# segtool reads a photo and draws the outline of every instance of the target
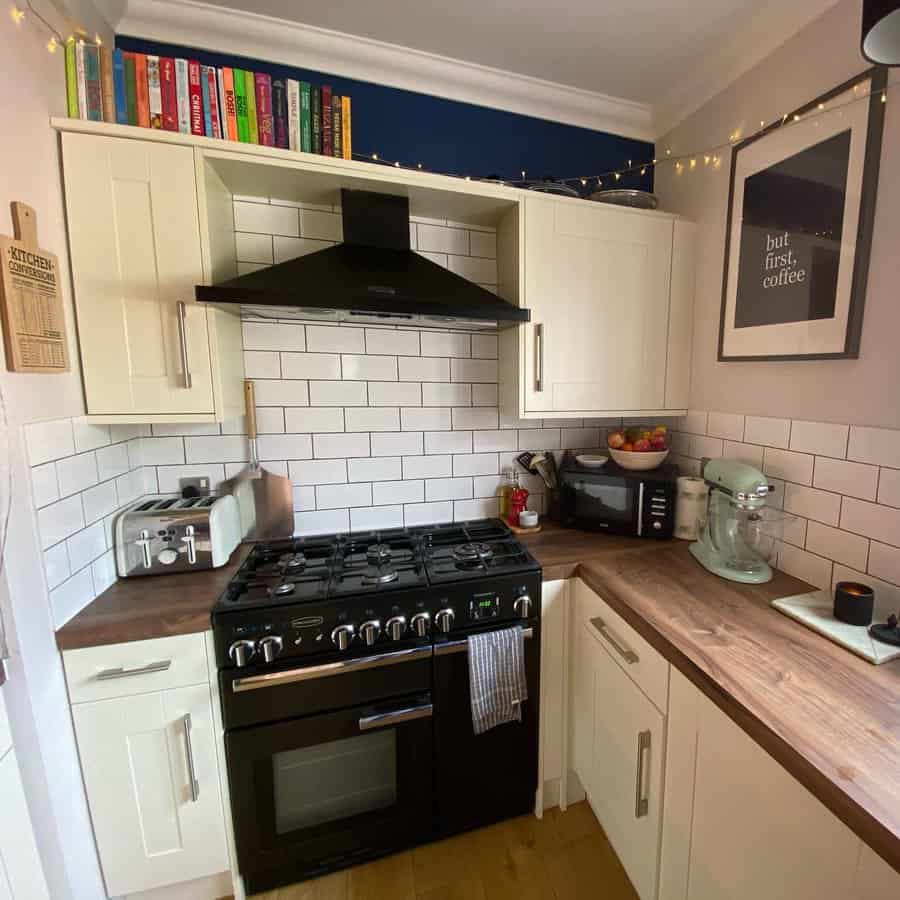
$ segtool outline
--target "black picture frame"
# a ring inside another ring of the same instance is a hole
[[[887,85],[887,68],[876,65],[839,85],[734,146],[731,160],[718,347],[718,361],[790,361],[858,358],[862,327],[876,204],[884,120],[884,93]],[[866,138],[860,194],[860,202],[844,349],[838,352],[779,354],[726,355],[724,351],[733,223],[737,167],[740,152],[780,130],[784,123],[818,109],[824,104],[866,82],[871,84],[868,100]]]

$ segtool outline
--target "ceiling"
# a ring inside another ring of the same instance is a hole
[[[565,0],[557,5],[540,0],[455,0],[451,3],[423,3],[417,0],[206,0],[213,5],[270,16],[368,38],[642,103],[653,104],[669,91],[674,74],[684,76],[726,45],[730,45],[766,20],[766,29],[777,34],[793,18],[784,7],[802,7],[813,16],[825,10],[835,0],[791,0],[787,3],[759,0]]]

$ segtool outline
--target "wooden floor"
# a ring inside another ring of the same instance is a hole
[[[541,822],[532,816],[522,817],[317,879],[256,895],[252,900],[639,900],[587,803],[581,802],[562,813],[557,809],[548,810]]]

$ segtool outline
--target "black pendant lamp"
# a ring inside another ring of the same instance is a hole
[[[862,21],[862,52],[864,57],[871,62],[882,65],[893,66],[900,66],[900,0],[863,0]]]

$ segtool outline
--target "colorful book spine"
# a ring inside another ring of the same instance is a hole
[[[175,61],[176,83],[176,103],[178,127],[178,132],[186,134],[191,134],[189,80],[188,61],[177,57]]]
[[[112,123],[116,122],[115,93],[112,51],[107,46],[100,46],[99,50],[100,58],[101,89],[102,99],[103,120]]]
[[[299,151],[301,147],[300,124],[300,86],[298,81],[293,79],[287,79],[288,124],[289,149],[293,151]]]
[[[245,90],[247,101],[248,129],[248,142],[254,144],[259,144],[259,129],[257,107],[256,102],[255,73],[245,70],[244,74]]]
[[[237,119],[238,140],[245,143],[249,143],[249,127],[245,78],[244,70],[236,68],[233,71],[236,115]]]
[[[229,68],[223,68],[223,78],[225,102],[225,113],[227,125],[227,136],[230,141],[239,141],[238,133],[236,99],[234,87],[233,69]]]
[[[135,72],[138,126],[143,127],[150,127],[149,88],[147,73],[147,56],[143,54],[135,54]]]
[[[79,118],[78,90],[78,82],[76,56],[76,42],[73,36],[66,41],[65,50],[66,84],[67,94],[67,113],[70,118]]]
[[[300,81],[300,148],[303,152],[312,153],[312,134],[311,111],[311,88],[309,82]]]
[[[163,129],[163,114],[160,72],[160,60],[158,56],[150,55],[146,59],[147,67],[149,118],[149,126],[154,129]]]
[[[115,97],[115,115],[117,124],[128,124],[127,100],[125,66],[125,57],[122,50],[114,50],[113,55],[113,73]]]
[[[266,146],[275,146],[275,139],[274,118],[272,100],[272,89],[271,76],[263,73],[255,73],[255,86],[259,133],[259,144]]]
[[[342,127],[342,152],[343,158],[348,160],[352,159],[351,120],[351,98],[345,95],[341,97],[342,105],[341,121]]]
[[[342,142],[343,135],[342,124],[342,96],[334,94],[332,98],[332,121],[333,135],[332,146],[333,156],[341,159],[343,155]]]
[[[317,88],[311,89],[311,122],[312,144],[312,152],[318,154],[322,153],[321,105],[321,91]]]
[[[175,132],[179,131],[178,116],[178,97],[175,62],[174,58],[161,57],[159,61],[161,102],[162,106],[162,126],[164,130]]]
[[[127,123],[130,125],[137,125],[137,100],[136,77],[135,54],[127,51],[124,55],[125,78],[126,90],[126,109]]]
[[[85,46],[84,42],[79,40],[76,45],[76,75],[79,117],[81,119],[87,119],[87,103],[86,88],[85,65]]]
[[[283,79],[272,79],[272,102],[275,131],[275,146],[285,149],[289,149],[289,140],[286,87]]]
[[[212,129],[211,136],[219,139],[223,137],[221,117],[221,109],[219,101],[217,70],[213,67],[208,65],[205,69],[205,77],[208,93],[209,91],[210,113],[210,118]]]
[[[188,61],[188,78],[190,113],[190,133],[199,136],[203,136],[205,132],[200,65],[198,61]]]
[[[323,85],[321,88],[322,134],[322,154],[328,156],[333,156],[333,133],[332,118],[333,114],[332,97],[332,90],[330,85]]]
[[[204,134],[209,137],[213,136],[212,115],[212,100],[210,94],[210,85],[208,75],[209,66],[201,66],[199,74],[202,99],[202,103]]]
[[[87,119],[94,121],[103,121],[102,94],[99,51],[99,47],[94,44],[84,44],[84,51],[85,90],[87,107]]]

